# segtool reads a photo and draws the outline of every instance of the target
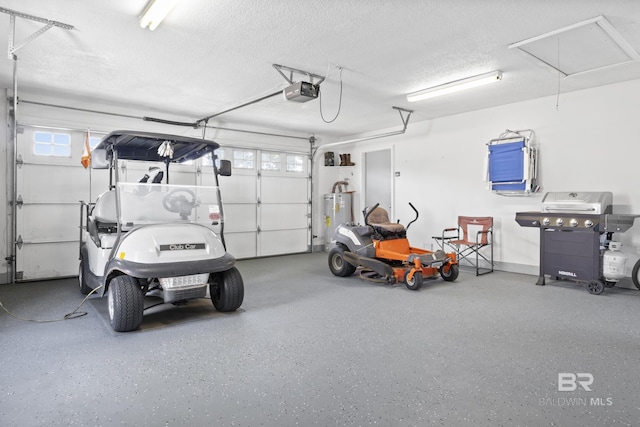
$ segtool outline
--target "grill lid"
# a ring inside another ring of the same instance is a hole
[[[542,208],[543,212],[570,212],[596,214],[610,213],[612,209],[613,196],[612,192],[547,192],[542,201]]]

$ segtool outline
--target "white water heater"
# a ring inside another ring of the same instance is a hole
[[[604,252],[603,257],[603,275],[606,280],[615,282],[625,277],[627,256],[621,251],[622,244],[619,242],[610,241],[609,244],[609,249]]]
[[[330,193],[324,195],[325,241],[325,251],[329,251],[335,244],[335,230],[337,226],[341,224],[353,222],[352,193]]]

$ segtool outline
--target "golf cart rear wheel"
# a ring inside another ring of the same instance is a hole
[[[125,332],[134,330],[138,328],[142,322],[144,306],[144,295],[140,287],[137,279],[126,275],[122,275],[114,278],[110,281],[108,292],[108,307],[110,322],[113,330],[119,332]]]
[[[340,246],[334,246],[330,251],[328,257],[328,264],[331,272],[336,276],[343,277],[347,277],[352,275],[356,271],[356,267],[349,263],[344,259],[344,248]]]
[[[451,264],[448,272],[446,272],[444,267],[443,265],[440,269],[440,274],[444,281],[455,281],[457,278],[459,274],[459,266],[455,264]]]
[[[231,269],[217,274],[212,274],[212,278],[210,282],[210,295],[213,305],[218,311],[227,312],[233,311],[239,308],[243,302],[244,294],[244,286],[242,277],[239,271],[234,266]]]
[[[82,254],[80,258],[78,278],[80,290],[80,291],[83,295],[87,295],[93,290],[87,284],[85,278],[84,270],[85,266],[85,264]]]
[[[406,287],[411,290],[416,290],[420,289],[423,283],[423,279],[422,272],[416,271],[411,279],[408,279],[409,274],[411,270],[407,270],[407,271],[404,278],[405,279]]]

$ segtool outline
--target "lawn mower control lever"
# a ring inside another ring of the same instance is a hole
[[[418,219],[419,215],[418,211],[417,210],[411,202],[409,202],[409,206],[412,208],[416,215],[414,219],[406,226],[405,230],[409,230],[408,229],[412,223],[413,223]]]

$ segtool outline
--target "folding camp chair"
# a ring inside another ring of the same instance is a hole
[[[493,272],[493,217],[478,217],[458,216],[458,227],[444,229],[442,235],[433,237],[443,250],[445,245],[450,247],[456,252],[458,259],[458,263],[464,260],[476,269],[476,276]],[[488,268],[484,267],[480,267],[480,259],[489,264]],[[488,246],[489,254],[481,250]]]

